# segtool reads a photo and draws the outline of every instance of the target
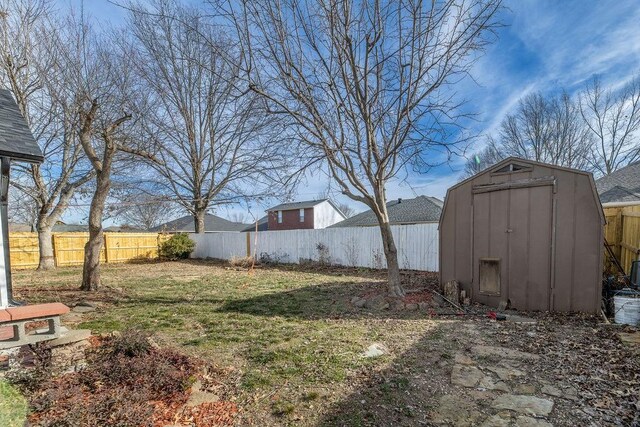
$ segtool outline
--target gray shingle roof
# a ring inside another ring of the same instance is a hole
[[[314,200],[294,202],[283,203],[275,206],[268,209],[268,211],[287,210],[292,210],[313,207],[329,199],[320,199],[318,200]]]
[[[268,216],[264,216],[258,220],[258,231],[267,231],[268,229]],[[252,223],[240,231],[247,232],[255,231],[255,223]]]
[[[421,196],[411,199],[400,199],[387,202],[387,208],[391,224],[407,224],[429,222],[438,222],[442,208],[443,202],[437,198],[426,196]],[[371,210],[368,210],[329,227],[330,228],[366,226],[377,226],[378,222],[376,216]]]
[[[239,223],[230,221],[212,214],[205,214],[204,222],[205,224],[205,231],[240,231],[247,227],[247,224]],[[195,228],[193,216],[188,215],[160,225],[151,229],[150,231],[186,232],[194,232]]]
[[[640,161],[628,165],[616,171],[609,175],[604,176],[595,181],[596,186],[600,199],[601,203],[626,202],[640,202]]]
[[[0,89],[0,156],[9,157],[13,159],[41,163],[44,159],[42,152],[28,127],[26,122],[12,96],[8,90]]]

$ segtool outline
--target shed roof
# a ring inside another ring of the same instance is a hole
[[[640,161],[630,164],[608,175],[599,178],[595,183],[597,188],[601,203],[617,203],[638,202],[640,205]]]
[[[430,222],[438,222],[443,204],[442,201],[436,198],[422,195],[412,199],[397,199],[386,203],[391,224],[406,224]],[[368,226],[374,226],[378,225],[378,221],[372,210],[368,210],[331,226],[328,228]]]
[[[314,200],[291,202],[283,203],[270,208],[266,211],[289,210],[293,210],[297,209],[310,208],[320,204],[327,201],[331,204],[337,209],[334,203],[329,199],[320,199]]]
[[[484,170],[474,175],[459,182],[448,189],[445,198],[444,204],[440,218],[440,223],[447,205],[450,192],[455,189],[469,182],[478,178],[479,176],[490,173],[495,173],[504,167],[512,163],[519,164],[527,164],[533,166],[538,166],[565,171],[587,176],[589,179],[591,185],[594,198],[599,202],[598,193],[592,173],[577,169],[525,159],[512,156],[507,158]],[[599,212],[602,224],[605,224],[605,217],[601,206]]]
[[[30,162],[39,163],[43,162],[44,157],[27,124],[11,94],[8,90],[0,89],[0,156]]]
[[[240,231],[248,226],[246,224],[233,222],[212,214],[205,214],[204,222],[205,224],[205,231],[209,232],[214,231]],[[150,231],[163,231],[188,232],[194,232],[195,228],[194,219],[192,215],[187,215],[152,228]]]

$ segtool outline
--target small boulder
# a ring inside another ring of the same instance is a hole
[[[383,296],[378,295],[365,301],[364,307],[365,307],[369,309],[379,311],[384,310],[389,308],[389,304]]]
[[[520,414],[538,416],[547,416],[552,410],[554,405],[553,401],[536,397],[535,396],[525,395],[504,394],[499,396],[493,401],[491,406],[495,409],[505,409],[520,413]]]
[[[387,347],[382,344],[378,343],[373,343],[375,344],[370,345],[365,352],[364,351],[363,357],[368,358],[374,358],[379,357],[387,353],[388,353],[388,351]]]

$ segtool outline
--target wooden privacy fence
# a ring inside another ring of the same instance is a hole
[[[386,268],[386,264],[379,227],[348,227],[305,230],[265,231],[256,233],[222,232],[188,235],[197,243],[192,258],[212,258],[229,260],[235,257],[244,257],[256,253],[259,259],[283,263],[299,263],[306,260],[323,261],[338,265],[377,268]],[[438,271],[438,224],[433,223],[409,225],[393,225],[392,230],[398,251],[398,260],[401,268],[428,271]]]
[[[612,207],[604,208],[604,212],[606,220],[605,231],[605,239],[614,254],[620,261],[626,273],[629,274],[632,262],[639,259],[640,251],[640,206],[627,206],[625,207]]]
[[[105,242],[101,255],[101,262],[112,263],[157,258],[159,244],[168,239],[170,235],[159,233],[104,233]],[[83,264],[84,259],[84,246],[88,239],[89,233],[53,233],[52,238],[56,266],[66,266]],[[14,232],[9,234],[11,268],[34,268],[38,266],[39,258],[39,246],[37,233]]]

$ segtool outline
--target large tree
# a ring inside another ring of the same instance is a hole
[[[14,165],[14,175],[12,185],[32,201],[35,211],[35,228],[38,232],[39,248],[39,269],[49,269],[54,267],[52,239],[52,227],[59,221],[78,189],[91,179],[92,171],[82,164],[83,155],[75,127],[77,123],[77,111],[74,96],[69,97],[60,70],[64,62],[62,42],[57,29],[61,25],[51,9],[51,2],[44,0],[9,0],[4,2],[0,10],[0,82],[10,89],[45,156],[45,162],[41,165]]]
[[[131,45],[136,54],[135,71],[140,80],[145,112],[140,124],[142,148],[150,155],[144,157],[160,177],[155,181],[159,191],[183,206],[194,218],[196,233],[204,233],[204,214],[217,205],[239,200],[238,195],[253,197],[277,193],[288,165],[296,163],[286,155],[291,152],[284,143],[287,133],[280,120],[266,114],[264,103],[256,94],[240,90],[240,59],[233,42],[220,28],[209,21],[200,10],[170,0],[131,5],[129,20],[133,35]],[[139,150],[131,150],[135,154],[140,154]]]
[[[580,95],[580,111],[595,141],[594,148],[590,159],[594,168],[606,176],[621,167],[640,159],[640,78],[635,78],[619,90],[614,90],[603,87],[599,78],[595,77]]]
[[[545,95],[538,91],[522,98],[515,109],[504,117],[496,135],[489,135],[486,147],[466,162],[464,176],[471,176],[507,157],[512,156],[579,169],[590,170],[593,140],[587,126],[582,118],[578,101],[565,92],[555,95]]]
[[[446,159],[459,137],[461,112],[452,87],[468,72],[471,64],[488,42],[498,23],[497,14],[501,6],[501,0],[469,0],[431,1],[409,0],[384,1],[332,0],[256,0],[242,2],[241,7],[229,1],[227,11],[238,29],[247,62],[248,88],[266,102],[271,113],[288,118],[310,162],[324,162],[343,194],[370,207],[378,219],[388,270],[388,286],[391,296],[403,296],[397,253],[386,206],[388,180],[399,179],[407,166],[422,171]]]

